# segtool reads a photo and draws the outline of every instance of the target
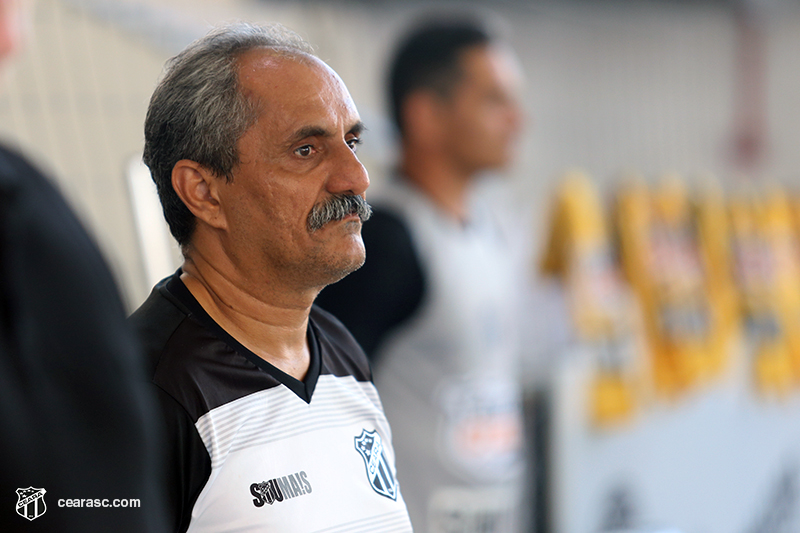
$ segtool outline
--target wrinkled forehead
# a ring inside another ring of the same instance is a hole
[[[317,57],[302,52],[264,49],[249,50],[237,59],[240,86],[245,95],[259,102],[277,104],[312,98],[327,100],[329,105],[346,108],[355,113],[355,106],[345,84],[333,69]]]

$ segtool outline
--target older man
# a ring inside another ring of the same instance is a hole
[[[153,377],[167,422],[172,456],[169,486],[176,530],[204,532],[241,531],[407,531],[412,528],[395,477],[391,436],[364,354],[337,319],[312,305],[320,289],[363,265],[365,254],[360,225],[371,213],[363,197],[370,180],[355,153],[363,126],[343,81],[296,36],[278,27],[264,28],[240,23],[216,30],[174,57],[152,98],[146,122],[145,160],[155,180],[170,229],[182,248],[185,263],[176,274],[160,283],[132,318],[153,361]]]

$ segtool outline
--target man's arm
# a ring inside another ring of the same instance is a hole
[[[376,209],[371,219],[363,225],[362,234],[367,254],[364,266],[337,283],[327,287],[320,294],[316,302],[321,307],[335,315],[353,334],[373,362],[377,350],[387,334],[411,316],[422,303],[425,287],[424,276],[408,230],[404,224],[397,216],[384,210]]]
[[[168,518],[174,532],[181,533],[187,531],[191,518],[191,512],[198,497],[211,474],[211,465],[208,453],[188,413],[170,396],[157,386],[158,400],[162,409],[165,425],[164,433],[166,442],[166,463],[164,467],[166,485],[165,494]]]
[[[138,335],[148,364],[147,374],[154,377],[149,384],[150,390],[157,403],[164,441],[163,461],[160,474],[164,484],[164,496],[170,532],[183,533],[188,529],[193,507],[211,472],[210,457],[196,428],[193,417],[176,397],[182,386],[173,382],[182,374],[168,363],[177,359],[164,352],[168,343],[183,322],[188,311],[178,307],[175,301],[166,302],[165,280],[157,285],[143,304],[128,319]],[[158,377],[166,375],[169,379],[163,380]],[[161,369],[161,365],[167,365],[167,369]],[[183,360],[184,356],[179,356],[177,360]]]

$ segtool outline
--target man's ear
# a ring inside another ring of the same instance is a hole
[[[225,229],[227,224],[219,202],[219,188],[224,180],[217,177],[207,168],[194,161],[185,159],[177,162],[172,171],[172,185],[177,194],[183,202],[196,218],[203,221],[210,226],[219,229]]]

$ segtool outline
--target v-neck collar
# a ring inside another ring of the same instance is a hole
[[[321,355],[316,326],[309,317],[307,332],[307,338],[310,354],[310,364],[305,379],[301,381],[286,373],[254,353],[243,345],[214,321],[189,290],[180,278],[183,270],[179,269],[165,285],[165,290],[186,307],[191,317],[195,319],[212,332],[232,349],[246,358],[260,369],[288,388],[306,403],[310,403],[314,391],[320,374],[321,366]]]

